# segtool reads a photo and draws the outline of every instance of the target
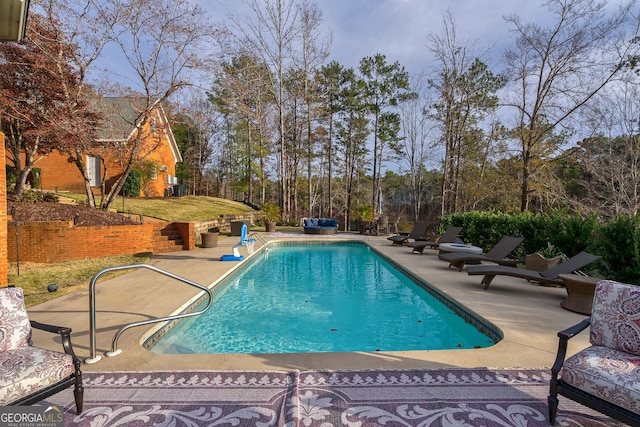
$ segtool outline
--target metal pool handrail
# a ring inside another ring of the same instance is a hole
[[[265,250],[268,250],[267,242],[257,233],[254,233],[250,235],[249,234],[248,238],[256,238],[261,241]]]
[[[212,293],[210,289],[206,287],[171,273],[150,265],[142,264],[133,264],[106,268],[95,274],[91,280],[90,285],[90,298],[89,302],[90,320],[90,358],[85,359],[85,363],[90,364],[98,362],[102,357],[96,355],[96,321],[95,288],[99,277],[106,272],[142,268],[146,268],[172,278],[189,285],[200,289],[207,294],[208,301],[205,307],[201,310],[153,319],[129,323],[121,327],[116,333],[113,338],[111,351],[106,353],[106,356],[111,357],[120,354],[121,350],[117,349],[117,341],[120,335],[126,330],[132,327],[173,320],[200,315],[208,310],[212,303]]]

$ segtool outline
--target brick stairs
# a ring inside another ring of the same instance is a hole
[[[158,223],[155,228],[153,235],[153,244],[154,252],[159,253],[163,253],[180,251],[184,249],[184,242],[174,223]]]

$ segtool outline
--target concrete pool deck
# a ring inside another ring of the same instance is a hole
[[[175,312],[198,293],[197,289],[148,269],[139,269],[125,275],[99,283],[96,287],[96,354],[103,357],[96,363],[82,365],[83,371],[241,370],[342,369],[395,369],[469,367],[511,368],[550,367],[554,360],[558,342],[557,332],[582,320],[587,316],[564,310],[559,304],[567,296],[564,288],[538,286],[521,279],[498,276],[486,292],[480,284],[481,276],[471,276],[448,267],[447,263],[439,260],[435,250],[426,250],[422,255],[412,254],[410,248],[393,246],[385,237],[365,237],[366,242],[400,265],[498,327],[504,335],[504,339],[492,347],[482,349],[397,352],[209,355],[166,355],[149,352],[140,345],[153,326],[140,326],[125,331],[117,341],[122,353],[114,357],[103,356],[111,349],[114,333],[126,323],[166,316]],[[229,254],[237,238],[219,239],[218,247],[154,255],[149,264],[207,287],[238,266],[239,262],[221,262],[220,255]],[[83,361],[90,356],[89,309],[89,291],[85,290],[55,299],[28,309],[31,320],[72,327],[72,343],[77,354]],[[34,330],[34,343],[38,346],[60,351],[61,347],[57,336]],[[267,240],[330,240],[332,236],[317,236],[259,233]],[[569,355],[590,345],[586,331],[570,341]],[[355,240],[362,236],[352,235]]]

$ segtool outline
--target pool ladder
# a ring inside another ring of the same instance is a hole
[[[121,327],[116,333],[113,338],[111,351],[104,354],[109,357],[119,355],[122,351],[117,348],[117,341],[121,334],[128,329],[133,327],[146,325],[200,315],[208,310],[212,303],[212,291],[206,287],[176,275],[150,265],[142,264],[133,264],[106,268],[95,274],[91,280],[90,287],[90,299],[89,303],[90,319],[90,357],[84,360],[85,363],[92,364],[99,361],[102,357],[96,355],[96,297],[95,288],[99,277],[105,273],[110,272],[131,269],[145,268],[159,273],[172,278],[201,290],[205,293],[208,299],[206,306],[200,310],[148,320],[129,323]]]

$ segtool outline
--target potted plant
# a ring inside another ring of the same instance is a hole
[[[261,207],[264,214],[265,220],[265,228],[267,232],[272,232],[276,230],[276,226],[277,222],[280,218],[281,212],[280,207],[274,204],[266,203]]]
[[[547,246],[539,250],[534,254],[530,254],[525,257],[525,265],[528,270],[540,271],[544,271],[557,265],[567,258],[565,254],[560,249],[548,242],[547,241]]]
[[[358,225],[360,234],[364,234],[367,228],[366,226],[367,222],[371,222],[374,218],[373,211],[372,207],[368,204],[364,203],[356,204],[352,209],[352,215],[358,218]]]

